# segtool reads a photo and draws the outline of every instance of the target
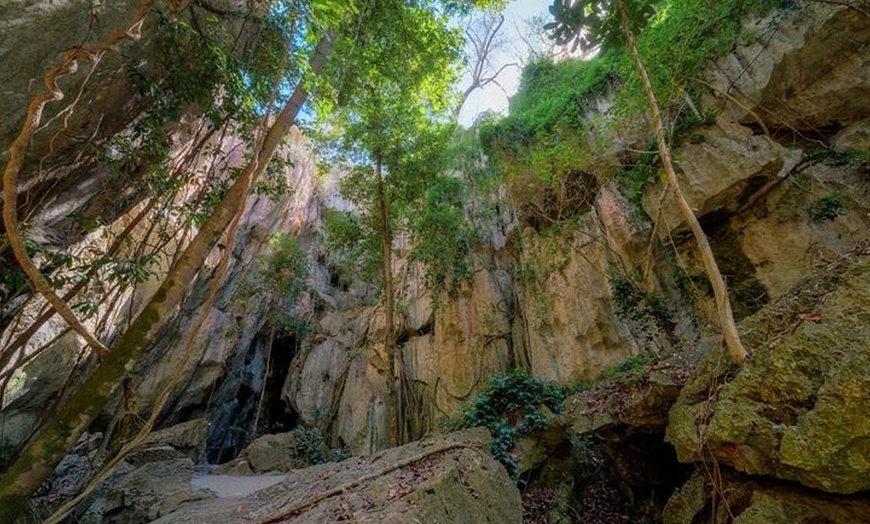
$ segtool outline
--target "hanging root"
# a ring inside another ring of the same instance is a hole
[[[27,252],[17,216],[18,178],[24,162],[25,150],[41,120],[45,106],[51,102],[62,100],[65,95],[58,85],[58,79],[74,74],[78,69],[79,62],[92,63],[98,62],[106,51],[115,51],[118,44],[124,41],[138,41],[141,36],[141,29],[145,16],[156,0],[143,0],[137,8],[133,23],[127,31],[117,30],[104,42],[68,50],[61,65],[47,72],[44,77],[45,90],[34,97],[30,104],[20,133],[9,149],[9,160],[3,175],[3,219],[8,241],[17,261],[33,285],[35,291],[41,294],[51,306],[69,325],[73,330],[81,336],[101,359],[106,359],[110,350],[98,340],[77,318],[68,306],[58,295],[40,272]]]

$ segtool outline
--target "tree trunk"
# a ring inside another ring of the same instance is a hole
[[[181,301],[203,264],[207,256],[228,226],[239,207],[244,205],[251,183],[267,166],[281,142],[293,124],[302,104],[307,100],[308,91],[302,78],[292,96],[265,136],[257,154],[225,195],[221,202],[170,270],[160,287],[118,342],[116,346],[78,391],[50,418],[9,469],[0,476],[0,523],[14,523],[26,506],[27,500],[74,444],[112,397],[125,374],[134,367],[141,354],[149,347]],[[319,42],[310,60],[310,71],[315,74],[320,71],[332,47],[333,37],[329,33]]]
[[[385,320],[384,347],[387,354],[388,366],[388,386],[389,390],[387,402],[388,414],[389,446],[394,447],[400,444],[401,403],[399,381],[399,370],[400,364],[394,341],[394,297],[392,263],[392,235],[389,218],[389,203],[383,176],[382,158],[376,153],[375,158],[375,170],[377,189],[377,203],[381,241],[382,270],[384,281],[384,298]]]
[[[733,316],[727,292],[727,288],[705,233],[681,190],[674,168],[669,148],[666,142],[662,115],[649,78],[638,51],[628,20],[628,16],[623,0],[614,0],[620,13],[621,26],[636,69],[641,80],[651,113],[654,130],[659,153],[668,182],[676,198],[679,209],[690,228],[696,240],[703,264],[712,285],[725,341],[728,350],[733,360],[739,365],[745,361],[747,353],[742,344]]]

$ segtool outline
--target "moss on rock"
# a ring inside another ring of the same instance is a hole
[[[773,476],[834,493],[853,493],[870,488],[870,363],[870,251],[861,248],[826,269],[768,310],[741,325],[754,351],[751,359],[739,371],[730,366],[720,352],[714,351],[698,369],[671,411],[667,439],[675,446],[681,461],[705,460],[712,457],[747,473]]]

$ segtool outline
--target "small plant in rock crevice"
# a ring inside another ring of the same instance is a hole
[[[812,222],[819,223],[827,221],[831,221],[842,215],[845,211],[846,207],[842,191],[836,190],[820,198],[812,203],[809,207],[807,211],[809,217]]]
[[[294,429],[293,449],[295,456],[305,463],[313,465],[320,464],[328,461],[327,451],[322,431],[317,427],[300,426]]]
[[[633,277],[621,272],[614,272],[609,275],[609,282],[617,316],[625,320],[633,322],[645,328],[658,328],[668,334],[674,325],[671,317],[672,313],[663,296],[658,293],[649,293],[640,289]]]
[[[468,404],[461,408],[462,418],[459,427],[485,427],[492,433],[491,452],[494,458],[503,464],[510,475],[515,478],[517,474],[517,462],[510,452],[521,439],[537,430],[547,429],[548,424],[547,419],[541,408],[545,407],[554,413],[558,413],[565,398],[565,392],[555,384],[543,382],[531,376],[526,370],[517,369],[506,375],[495,376],[487,387]]]
[[[644,367],[647,361],[643,356],[635,355],[616,365],[606,370],[603,376],[606,379],[612,380],[623,385],[632,386],[640,385],[644,381],[645,373]]]

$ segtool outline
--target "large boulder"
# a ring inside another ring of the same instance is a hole
[[[570,426],[577,435],[586,435],[609,431],[619,428],[631,428],[632,431],[661,432],[667,424],[668,409],[677,399],[682,381],[680,369],[657,369],[655,370],[637,370],[644,375],[634,375],[635,371],[628,371],[625,378],[609,381],[596,388],[574,394],[564,402],[562,418],[566,426]]]
[[[123,476],[113,483],[104,497],[99,498],[87,512],[92,515],[101,515],[103,524],[145,524],[171,513],[184,503],[213,497],[208,491],[192,487],[190,483],[194,472],[193,462],[188,458],[147,463]]]
[[[711,83],[716,100],[709,100],[729,118],[751,126],[762,121],[770,128],[819,134],[870,116],[870,106],[866,102],[870,92],[870,63],[867,59],[866,47],[870,41],[870,19],[861,8],[813,3],[791,2],[795,6],[805,6],[790,12],[778,8],[765,18],[745,21],[743,35],[733,52],[720,59],[711,72]]]
[[[830,499],[815,495],[781,489],[768,489],[753,492],[750,506],[734,519],[734,524],[786,524],[820,522],[835,524],[856,524],[864,522],[870,512],[870,499]]]
[[[190,458],[195,461],[199,460],[203,454],[209,429],[208,421],[203,418],[199,418],[170,426],[150,434],[142,444],[141,449],[145,449],[161,447],[169,447]]]
[[[177,511],[157,520],[154,524],[198,524],[204,522],[220,522],[224,524],[239,524],[268,519],[272,522],[315,523],[346,521],[396,524],[412,522],[469,524],[488,523],[522,523],[522,509],[519,492],[510,480],[505,470],[487,452],[489,436],[485,430],[475,429],[452,434],[433,440],[426,440],[391,449],[372,457],[353,458],[340,463],[330,463],[292,472],[280,483],[247,497],[197,502],[185,505]]]
[[[723,469],[714,478],[711,471],[698,470],[670,498],[665,506],[662,517],[663,524],[683,524],[695,522],[732,522],[736,524],[807,524],[814,523],[841,524],[856,524],[866,522],[866,517],[870,512],[870,498],[865,495],[833,496],[798,486],[761,481]]]
[[[732,366],[725,355],[714,350],[685,387],[670,414],[667,438],[676,448],[680,461],[717,460],[749,474],[774,476],[833,493],[854,493],[870,488],[870,388],[870,249],[860,247],[825,267],[799,287],[741,326],[752,357],[739,369]]]
[[[242,451],[237,459],[221,466],[218,471],[246,474],[287,471],[303,468],[326,461],[329,451],[326,447],[320,430],[316,428],[300,427],[290,432],[264,435],[256,439],[246,448]]]
[[[801,159],[802,153],[798,150],[787,149],[765,135],[755,135],[750,128],[721,119],[716,124],[699,129],[689,140],[675,151],[675,165],[683,194],[699,219],[712,214],[733,214],[751,204],[759,194],[770,189],[776,182],[788,175]],[[643,199],[644,210],[657,223],[657,231],[662,239],[666,240],[675,232],[684,232],[688,230],[670,186],[662,183],[648,187]]]

